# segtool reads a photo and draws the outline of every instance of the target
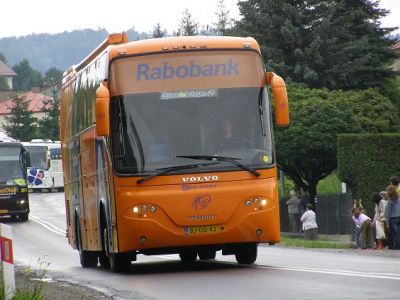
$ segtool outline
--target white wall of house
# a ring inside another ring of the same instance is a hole
[[[6,76],[6,80],[9,88],[11,90],[13,90],[13,82],[12,78],[13,80],[12,76]]]

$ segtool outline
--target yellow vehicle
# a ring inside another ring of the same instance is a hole
[[[285,83],[278,75],[264,71],[258,43],[253,38],[219,37],[179,37],[128,42],[125,33],[111,35],[79,64],[71,67],[64,73],[61,100],[61,140],[69,243],[80,252],[81,266],[86,267],[97,266],[98,262],[116,272],[126,270],[139,254],[152,255],[178,252],[183,263],[215,258],[216,252],[222,250],[222,255],[234,254],[239,263],[251,264],[257,259],[257,244],[262,243],[275,243],[280,241],[280,235],[277,174],[272,131],[272,120],[267,86],[272,86],[275,104],[275,122],[279,125],[288,125],[289,119]]]

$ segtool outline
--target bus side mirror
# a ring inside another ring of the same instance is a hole
[[[23,154],[25,163],[27,167],[31,167],[31,162],[30,155],[29,151],[25,150],[24,149]]]
[[[96,131],[98,136],[103,136],[107,137],[110,133],[110,122],[109,113],[110,97],[110,93],[106,82],[103,81],[100,86],[96,91]]]
[[[271,86],[274,99],[275,107],[275,121],[276,125],[281,126],[289,126],[289,109],[287,93],[285,83],[283,79],[279,76],[272,72],[266,72],[265,75],[267,83]]]

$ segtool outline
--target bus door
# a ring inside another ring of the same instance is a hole
[[[95,127],[91,127],[80,136],[80,156],[81,178],[82,200],[82,206],[84,213],[84,223],[86,234],[87,247],[92,250],[99,249],[99,229],[98,222],[99,218],[98,213],[99,211],[97,197],[96,163],[95,150]]]

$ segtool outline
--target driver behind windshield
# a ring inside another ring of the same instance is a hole
[[[230,119],[224,118],[221,124],[221,128],[220,129],[222,133],[222,137],[220,141],[216,143],[216,151],[221,151],[235,149],[241,149],[248,148],[250,147],[250,143],[248,139],[244,137],[235,135],[232,127],[232,123]]]

